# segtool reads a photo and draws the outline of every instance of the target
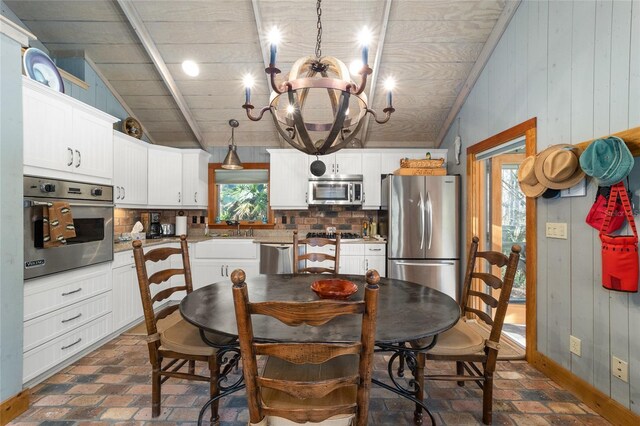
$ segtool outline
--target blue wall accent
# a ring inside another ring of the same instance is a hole
[[[4,401],[22,391],[23,349],[23,234],[22,230],[23,216],[22,200],[23,196],[22,182],[23,144],[21,62],[21,47],[19,43],[0,33],[0,111],[0,218],[0,278],[0,401]]]

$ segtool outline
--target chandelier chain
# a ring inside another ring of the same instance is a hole
[[[315,52],[317,60],[318,59],[322,56],[321,44],[322,38],[322,26],[321,17],[322,13],[321,4],[321,0],[317,0],[317,6],[316,4],[317,14],[317,39]]]

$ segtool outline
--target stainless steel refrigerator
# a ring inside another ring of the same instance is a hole
[[[458,300],[460,251],[459,246],[459,219],[460,188],[459,176],[399,176],[389,175],[382,182],[382,208],[388,224],[387,271],[389,277],[417,283],[439,290]]]

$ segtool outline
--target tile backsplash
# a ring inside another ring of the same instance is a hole
[[[175,218],[181,212],[188,217],[187,223],[189,230],[198,229],[204,229],[207,210],[167,210],[153,209],[149,210],[143,209],[126,209],[116,208],[114,211],[114,236],[118,237],[123,233],[129,233],[136,222],[141,220],[141,212],[161,212],[161,218],[160,223],[177,223]]]
[[[307,232],[312,231],[325,231],[327,227],[335,227],[337,231],[353,232],[361,234],[363,222],[370,219],[374,222],[378,223],[378,211],[364,210],[357,207],[349,206],[310,206],[308,210],[281,210],[273,211],[276,221],[275,230],[299,230]],[[189,231],[196,230],[203,232],[205,219],[207,214],[207,210],[193,210],[127,209],[115,208],[114,213],[114,236],[118,237],[123,233],[129,233],[136,222],[141,220],[141,213],[149,211],[161,213],[161,223],[176,223],[175,217],[182,211],[184,215],[188,216],[188,222]]]

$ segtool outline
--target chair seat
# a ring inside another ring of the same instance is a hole
[[[183,320],[183,319],[178,309],[166,317],[156,321],[156,328],[158,333],[163,333],[167,329],[174,325],[178,322]]]
[[[300,381],[318,381],[358,374],[358,357],[354,355],[347,355],[334,358],[322,364],[307,364],[301,365],[290,363],[276,357],[269,357],[264,368],[263,377]],[[288,409],[322,407],[341,405],[356,404],[357,389],[355,385],[338,389],[321,398],[301,400],[274,389],[262,388],[262,405],[272,408],[283,408]],[[322,422],[307,422],[302,424],[309,425],[345,426],[352,425],[354,416],[346,414],[334,416]],[[269,416],[256,425],[262,426],[296,426],[300,424],[280,417]]]
[[[178,311],[176,311],[179,317],[177,321],[160,332],[160,339],[161,343],[160,350],[168,350],[184,354],[210,356],[216,354],[216,349],[206,344],[201,337],[198,328],[183,320]],[[214,340],[214,342],[222,345],[231,342],[233,338],[211,334],[207,334],[208,338]]]
[[[468,355],[482,353],[485,347],[485,338],[477,332],[468,324],[464,318],[461,318],[454,327],[439,335],[435,347],[429,351],[429,355],[437,355],[441,356],[454,355]]]

